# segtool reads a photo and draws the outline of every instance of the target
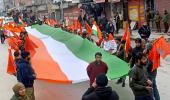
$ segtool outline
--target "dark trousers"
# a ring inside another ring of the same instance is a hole
[[[150,95],[146,96],[135,96],[135,100],[154,100],[152,96]]]
[[[147,20],[147,26],[151,27],[150,26],[150,22],[151,21]]]
[[[163,33],[167,33],[169,28],[169,26],[168,22],[164,22],[164,24],[165,32]]]
[[[5,35],[3,33],[0,37],[1,37],[1,43],[3,44],[5,40]]]
[[[161,32],[160,22],[156,22],[156,24],[157,32]]]
[[[116,33],[119,33],[120,25],[120,23],[116,23]]]
[[[156,81],[156,76],[154,75],[150,75],[150,80],[152,81],[152,85],[153,89],[152,94],[155,99],[156,100],[160,100],[160,97],[159,92],[157,88]]]

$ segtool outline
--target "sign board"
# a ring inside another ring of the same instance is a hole
[[[129,6],[129,16],[130,20],[135,21],[139,21],[139,17],[138,14],[139,16],[138,10],[138,6]]]
[[[105,2],[105,0],[95,0],[95,3],[101,3]]]
[[[72,3],[80,3],[80,0],[72,0]]]
[[[120,2],[120,0],[109,0],[109,2],[115,3]]]

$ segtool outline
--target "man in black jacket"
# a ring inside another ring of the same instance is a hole
[[[82,100],[119,100],[119,98],[118,94],[114,91],[113,91],[111,87],[107,87],[108,81],[107,76],[105,74],[101,74],[97,76],[96,79],[92,85],[93,86],[89,88],[85,93],[82,98]]]
[[[26,93],[29,98],[29,100],[35,100],[34,91],[34,86],[33,88],[34,81],[36,78],[36,77],[35,73],[33,69],[30,60],[31,62],[30,57],[30,53],[26,51],[23,51],[21,54],[22,59],[19,61],[17,68],[17,78],[19,82],[23,83],[26,89]]]
[[[150,36],[151,32],[150,28],[145,21],[143,25],[138,31],[138,32],[141,38],[145,40],[149,40],[148,39]]]

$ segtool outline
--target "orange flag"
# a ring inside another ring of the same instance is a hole
[[[53,27],[58,23],[53,19],[51,19],[51,22],[50,22]]]
[[[15,23],[7,23],[9,24],[5,24],[4,27],[5,29],[11,31],[15,38],[19,39],[19,37],[16,33],[16,32],[19,33],[21,32],[20,28],[17,28],[15,25]]]
[[[129,26],[127,22],[126,25],[123,37],[122,36],[121,41],[126,41],[125,44],[125,49],[126,57],[128,57],[128,55],[131,43],[130,41],[130,37]]]
[[[15,51],[19,50],[19,47],[21,43],[21,40],[17,39],[13,37],[9,37],[8,39],[7,37],[8,44],[11,48],[12,49],[17,50]]]
[[[162,38],[161,36],[157,42],[158,47],[157,45],[158,48],[158,51],[160,55],[163,59],[168,55],[170,54],[170,44],[166,42],[166,40],[162,35]]]
[[[14,36],[15,38],[19,39],[19,36],[16,34],[17,33],[12,30],[10,30]]]
[[[88,35],[90,35],[91,36],[93,32],[91,27],[90,26],[87,22],[85,22]]]
[[[127,34],[129,30],[129,27],[127,23],[126,25],[123,37],[121,39],[122,42],[123,40],[126,41]]]
[[[14,60],[12,54],[11,49],[8,49],[9,54],[8,63],[7,69],[7,73],[12,75],[16,73],[16,68],[14,64]]]
[[[153,45],[151,51],[149,52],[149,56],[148,56],[150,60],[151,60],[153,64],[152,69],[152,71],[156,70],[160,65],[160,56],[164,59],[169,53],[170,55],[170,44],[168,44],[163,36],[159,38],[153,43]]]
[[[112,34],[110,32],[108,39],[109,40],[113,40],[114,38]]]
[[[26,51],[29,51],[31,55],[32,58],[36,52],[35,49],[36,48],[34,43],[29,39],[29,36],[26,36],[25,39],[25,46],[24,46]],[[38,47],[38,46],[37,45],[37,47]]]
[[[130,37],[130,33],[131,32],[127,31],[127,34],[125,46],[126,57],[128,57],[129,50],[131,45]]]
[[[78,21],[76,20],[74,20],[74,30],[76,30],[77,32],[78,26]]]
[[[97,30],[99,40],[100,39],[102,39],[102,33],[98,25]]]
[[[70,26],[70,28],[71,32],[74,32],[74,22],[73,25]]]
[[[158,52],[157,51],[156,45],[152,45],[154,46],[152,47],[151,51],[150,51],[148,56],[149,60],[151,60],[153,64],[152,69],[152,71],[156,70],[160,65],[160,56]]]

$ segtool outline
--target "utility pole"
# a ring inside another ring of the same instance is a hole
[[[3,6],[6,13],[6,5],[5,0],[3,0]]]
[[[59,0],[55,0],[54,3],[55,4],[59,6],[60,13],[60,17],[62,23],[64,19],[64,17],[63,4],[63,0],[57,1]]]
[[[63,0],[60,0],[61,4],[61,19],[63,23],[64,18],[63,5]]]

